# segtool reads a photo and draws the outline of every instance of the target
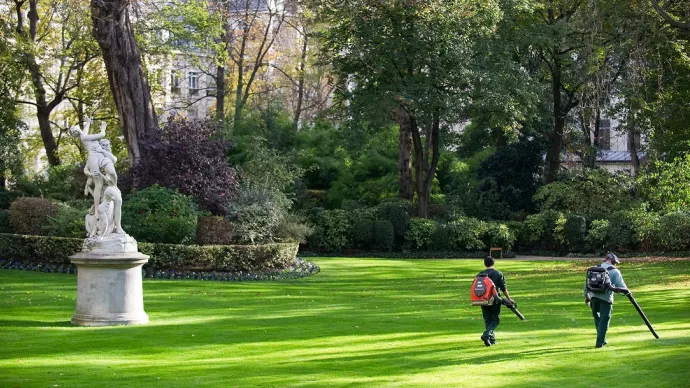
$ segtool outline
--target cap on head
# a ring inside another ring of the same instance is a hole
[[[620,263],[620,261],[616,255],[612,253],[608,253],[606,256],[606,260],[610,260],[612,264],[616,264]]]
[[[490,267],[494,265],[495,261],[494,260],[491,256],[488,256],[484,258],[484,264],[486,267]]]

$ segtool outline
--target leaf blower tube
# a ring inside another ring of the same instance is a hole
[[[496,295],[495,297],[499,299],[500,303],[501,303],[508,308],[521,320],[525,320],[525,318],[523,314],[517,309],[517,304],[515,303],[511,303],[508,299],[502,298],[501,298]]]
[[[639,314],[650,331],[656,339],[660,339],[658,335],[645,314],[639,305],[634,298],[632,294],[628,289],[622,288],[611,287],[611,290],[618,293],[623,293],[629,300],[633,305]]]

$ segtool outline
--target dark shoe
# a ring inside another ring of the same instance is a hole
[[[480,337],[483,342],[485,345],[486,346],[491,346],[491,343],[489,338],[484,336],[482,336]]]
[[[607,345],[607,341],[604,341],[602,345],[602,346],[606,346]]]
[[[495,345],[496,344],[496,340],[495,339],[491,339],[489,340],[491,345]]]

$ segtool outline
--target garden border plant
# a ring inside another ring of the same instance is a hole
[[[190,246],[170,244],[139,243],[139,251],[150,256],[149,262],[144,266],[144,276],[148,277],[180,279],[227,280],[261,280],[303,277],[320,272],[318,266],[297,258],[298,243],[273,243],[257,245],[228,245]],[[6,234],[0,234],[0,256],[3,268],[38,270],[49,272],[71,273],[69,256],[81,251],[82,239]]]

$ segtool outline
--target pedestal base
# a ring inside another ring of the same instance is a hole
[[[148,256],[135,252],[108,254],[98,254],[91,252],[82,252],[70,257],[72,263],[78,266],[77,306],[71,321],[73,325],[86,326],[106,326],[119,325],[146,324],[149,320],[143,305],[142,267],[148,260]]]

